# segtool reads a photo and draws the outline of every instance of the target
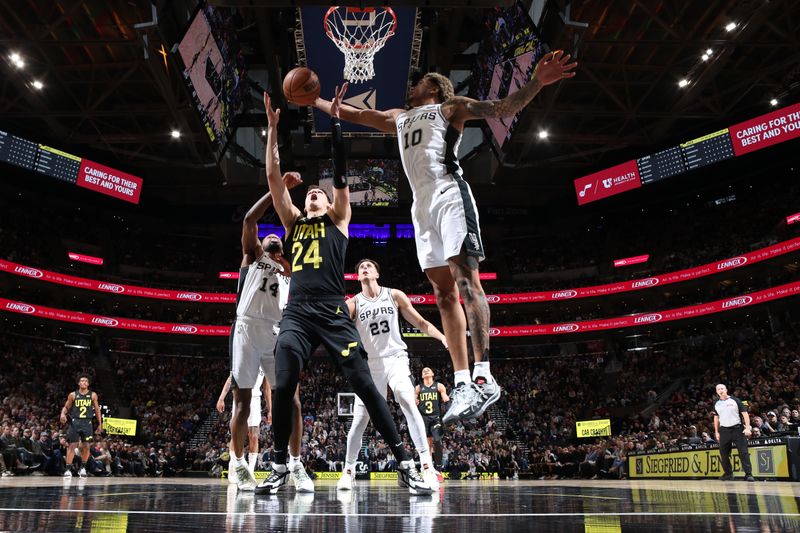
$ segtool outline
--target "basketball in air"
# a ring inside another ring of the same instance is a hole
[[[283,81],[283,91],[286,98],[289,102],[302,106],[312,106],[320,94],[320,85],[318,77],[312,70],[304,67],[297,67],[288,72]]]

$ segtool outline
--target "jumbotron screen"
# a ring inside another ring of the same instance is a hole
[[[363,207],[392,207],[398,205],[398,188],[402,173],[399,160],[381,159],[366,159],[364,160],[349,160],[347,164],[347,180],[350,187],[351,205]],[[332,191],[333,187],[333,169],[331,161],[327,160],[320,163],[320,178],[319,185],[327,190]]]
[[[211,5],[198,10],[178,45],[178,52],[184,68],[183,75],[202,120],[207,134],[218,150],[220,157],[232,134],[233,119],[241,110],[247,85],[245,81],[246,75],[243,59],[235,32],[228,30],[232,25],[228,23],[227,11],[216,9]]]
[[[531,78],[536,65],[543,53],[543,46],[532,20],[521,2],[516,2],[512,7],[496,7],[485,23],[492,29],[490,34],[481,44],[472,78],[476,80],[472,95],[481,100],[490,100],[501,99],[521,89]],[[496,142],[500,148],[510,137],[518,119],[518,115],[497,119],[486,119]]]

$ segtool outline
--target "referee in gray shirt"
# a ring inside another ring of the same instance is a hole
[[[716,438],[719,443],[719,450],[723,475],[720,479],[725,480],[733,480],[733,472],[730,459],[732,444],[736,445],[746,481],[754,481],[746,438],[751,435],[751,426],[747,407],[737,398],[728,395],[727,387],[723,384],[717,384],[716,389],[719,399],[715,405],[714,423]],[[741,422],[744,418],[744,428]]]

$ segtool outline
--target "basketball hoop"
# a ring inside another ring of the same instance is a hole
[[[356,8],[341,6],[332,6],[325,15],[324,22],[326,34],[343,54],[345,59],[344,78],[353,84],[369,80],[375,76],[373,61],[376,54],[395,33],[397,25],[397,18],[393,10],[389,7],[367,8]]]

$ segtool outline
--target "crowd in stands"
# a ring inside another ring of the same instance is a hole
[[[749,328],[691,336],[642,351],[622,351],[612,343],[586,344],[578,355],[525,357],[525,348],[500,349],[491,367],[506,391],[498,404],[479,420],[446,428],[442,468],[453,475],[478,477],[482,472],[497,472],[508,478],[527,472],[539,477],[624,477],[627,473],[626,456],[631,453],[714,444],[713,418],[714,388],[718,382],[727,384],[732,394],[748,403],[755,437],[796,434],[800,418],[800,337],[789,327],[780,332]],[[93,445],[88,470],[97,475],[176,475],[189,469],[218,473],[228,465],[229,410],[217,417],[213,407],[228,371],[226,358],[160,356],[113,351],[109,357],[114,384],[91,383],[103,403],[104,389],[115,388],[118,402],[130,406],[141,427],[136,438],[101,435]],[[90,350],[69,349],[62,343],[9,336],[0,343],[0,390],[5,391],[0,406],[2,472],[60,474],[64,467],[66,429],[58,422],[58,413],[79,372],[88,371],[92,377],[97,360]],[[343,465],[349,419],[338,415],[336,395],[349,389],[327,359],[314,359],[300,382],[303,414],[303,459],[309,470],[340,470]],[[370,425],[359,457],[372,471],[391,470],[397,465],[394,457]],[[575,438],[575,420],[610,417],[613,421],[613,438],[584,442]],[[413,375],[419,375],[423,364],[434,367],[437,379],[449,389],[452,385],[449,359],[425,356],[412,358]],[[260,443],[263,466],[272,458],[271,430],[264,412]],[[389,402],[407,446],[413,448],[404,419],[394,402]],[[191,446],[191,437],[207,417],[211,423],[206,439]]]

